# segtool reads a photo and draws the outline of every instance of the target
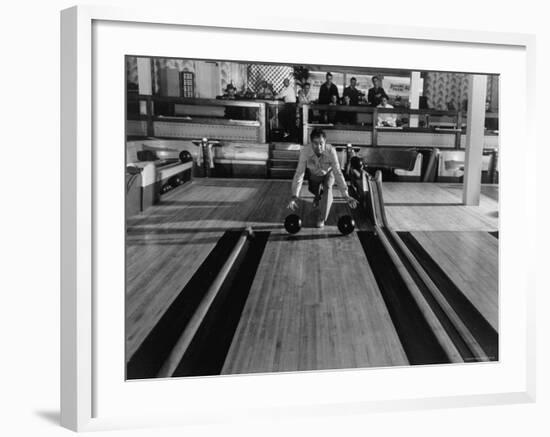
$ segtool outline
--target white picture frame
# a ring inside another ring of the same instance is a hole
[[[430,42],[438,45],[475,46],[521,53],[526,62],[514,66],[526,78],[525,93],[520,96],[519,112],[526,114],[509,133],[504,122],[503,135],[523,135],[526,151],[536,153],[532,108],[527,102],[534,101],[535,39],[534,35],[364,24],[360,22],[316,22],[305,19],[280,19],[276,17],[234,18],[228,24],[220,14],[197,15],[186,11],[152,9],[142,10],[87,6],[77,6],[61,12],[61,150],[61,233],[61,425],[77,431],[134,427],[197,424],[271,416],[284,417],[332,414],[350,411],[360,414],[377,411],[531,402],[535,400],[534,273],[526,263],[519,265],[514,285],[520,288],[521,305],[515,309],[507,307],[506,311],[522,311],[521,332],[515,334],[523,348],[514,371],[518,382],[512,390],[504,384],[494,390],[429,396],[415,396],[412,391],[399,398],[398,388],[392,396],[372,398],[355,393],[344,401],[330,390],[319,403],[309,403],[305,397],[299,406],[278,402],[253,409],[242,399],[236,399],[234,408],[224,413],[211,406],[218,414],[209,414],[197,399],[197,410],[187,415],[180,410],[140,412],[133,415],[123,410],[102,414],[100,383],[105,365],[97,355],[103,345],[97,332],[97,323],[104,318],[97,296],[98,288],[106,279],[98,277],[98,225],[102,190],[97,189],[98,167],[106,157],[95,149],[94,137],[100,137],[94,129],[97,116],[95,86],[102,80],[95,63],[101,55],[97,43],[102,40],[94,26],[100,23],[154,27],[153,32],[172,31],[180,25],[190,32],[209,29],[214,32],[230,28],[245,32],[269,33],[270,37],[291,36],[297,38],[314,35],[332,39],[337,43],[339,38],[365,39],[419,44]],[[222,380],[224,384],[243,388],[268,382],[272,384],[318,384],[317,371],[276,377],[267,375],[230,377]],[[503,216],[502,225],[504,235],[523,219],[527,223],[524,243],[508,234],[509,238],[503,240],[501,251],[511,251],[518,247],[530,247],[535,240],[535,217],[524,208],[513,220]],[[381,378],[386,376],[382,370],[364,370],[323,373],[323,383],[345,386],[366,372],[379,372]],[[524,179],[516,188],[503,181],[504,190],[525,192],[536,185],[534,171],[528,175],[520,158],[517,170]],[[439,371],[436,365],[421,370],[397,369],[393,375],[396,381],[405,381],[408,375],[421,379]],[[185,389],[192,395],[208,384],[209,393],[216,393],[216,378],[195,378]],[[141,383],[168,391],[173,381],[131,382],[133,393],[139,392]],[[503,169],[510,168],[510,160],[503,152]],[[471,372],[488,372],[481,367],[471,367]],[[503,97],[503,121],[508,120]],[[506,342],[509,331],[504,330],[502,341]],[[508,363],[504,359],[496,365],[504,366]]]

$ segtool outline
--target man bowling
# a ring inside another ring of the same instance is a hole
[[[335,181],[345,200],[352,208],[356,208],[357,204],[356,200],[348,194],[347,185],[340,167],[336,150],[332,145],[326,143],[326,135],[322,129],[314,129],[310,136],[311,144],[303,147],[301,151],[297,168],[292,183],[292,197],[287,207],[293,211],[297,208],[297,204],[306,170],[307,169],[309,174],[308,189],[314,196],[313,206],[318,210],[318,216],[316,222],[317,228],[322,228],[329,215],[333,200],[332,188]]]

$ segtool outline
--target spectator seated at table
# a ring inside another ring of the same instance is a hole
[[[330,123],[335,124],[338,120],[338,112],[329,110],[325,112],[325,117],[326,123]],[[338,95],[334,94],[330,95],[330,100],[328,104],[330,106],[337,106],[339,102],[338,101]]]
[[[356,112],[340,111],[337,112],[336,122],[342,124],[356,124]],[[352,106],[350,95],[344,94],[343,100],[342,102],[342,106]]]
[[[247,119],[244,110],[245,108],[240,107],[236,106],[226,106],[225,109],[225,115],[224,115],[226,119],[239,120]],[[224,94],[219,99],[226,100],[237,100],[237,91],[234,85],[230,83],[226,87]]]
[[[396,114],[390,113],[378,112],[377,126],[382,127],[396,127]],[[388,109],[389,108],[393,108],[393,106],[388,103],[388,97],[382,97],[381,103],[376,107]]]
[[[275,94],[273,91],[272,86],[270,86],[265,80],[260,83],[260,85],[257,94],[257,98],[262,99],[273,99]]]

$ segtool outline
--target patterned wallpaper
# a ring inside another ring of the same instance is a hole
[[[433,73],[426,73],[424,81],[424,95],[427,99],[429,108],[445,110],[459,109],[463,100],[467,98],[468,88],[468,80],[467,75],[461,74],[441,73],[435,72]]]
[[[469,89],[468,75],[460,73],[450,73],[430,72],[425,74],[423,95],[427,98],[429,107],[433,109],[448,110],[460,109],[468,97],[468,87]],[[498,76],[489,75],[487,83],[487,98],[490,102],[491,110],[498,110]]]

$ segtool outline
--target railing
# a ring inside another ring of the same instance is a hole
[[[128,131],[131,135],[156,137],[198,139],[204,137],[219,140],[251,141],[264,143],[276,137],[272,135],[278,124],[278,113],[286,104],[276,100],[234,100],[189,98],[143,95],[127,93],[127,109]],[[307,104],[292,104],[297,113],[296,127],[302,134],[302,144],[307,143],[312,128],[323,127],[337,140],[330,141],[337,145],[350,143],[362,146],[423,146],[460,150],[464,148],[465,128],[463,123],[467,119],[463,112],[420,109],[371,107],[364,105],[355,106]],[[379,126],[377,122],[385,114],[394,114],[396,121],[395,126]],[[498,147],[498,137],[487,131],[484,146],[488,148]],[[496,114],[487,114],[488,119]]]
[[[410,136],[417,135],[420,143],[428,133],[434,135],[442,140],[445,144],[426,144],[424,145],[456,149],[462,149],[462,137],[465,133],[465,115],[459,111],[447,111],[428,109],[388,108],[361,106],[303,104],[301,108],[302,138],[304,144],[308,142],[310,130],[316,127],[320,127],[338,132],[342,140],[348,139],[351,141],[341,141],[369,146],[390,145],[392,138],[402,137],[397,133],[401,132]],[[379,116],[385,114],[394,114],[396,121],[395,126],[383,126],[378,123]],[[319,113],[315,120],[310,119],[315,112]]]
[[[181,125],[211,125],[212,135],[202,135],[210,138],[224,140],[223,131],[232,128],[239,127],[255,131],[254,140],[262,143],[266,142],[266,127],[267,123],[266,106],[265,102],[218,99],[202,99],[131,94],[127,93],[127,120],[145,122],[146,127],[144,133],[148,136],[163,136],[156,133],[155,125],[169,123],[177,123]],[[196,139],[198,130],[189,126],[190,135],[178,134],[178,137],[192,138]]]

